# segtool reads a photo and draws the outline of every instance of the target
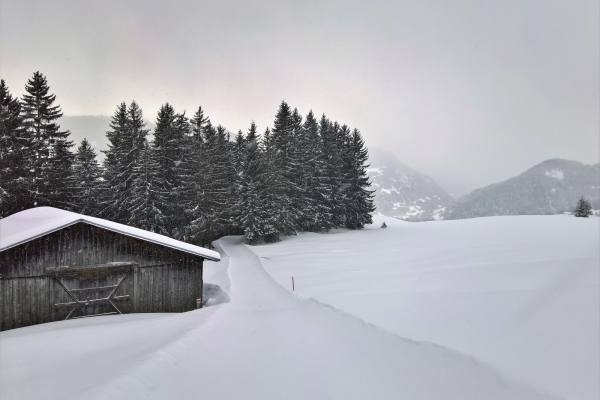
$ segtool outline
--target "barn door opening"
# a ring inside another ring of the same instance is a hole
[[[52,275],[57,286],[61,288],[55,297],[53,304],[55,310],[63,315],[66,310],[66,320],[96,316],[118,314],[122,314],[130,309],[126,304],[131,299],[127,289],[132,287],[131,282],[132,271],[135,263],[112,263],[79,267],[69,267],[47,268],[48,273]]]

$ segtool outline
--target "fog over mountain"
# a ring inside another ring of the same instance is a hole
[[[370,150],[370,166],[368,170],[372,183],[371,190],[375,190],[375,197],[376,213],[408,220],[422,221],[437,219],[446,206],[455,199],[429,177],[418,172],[405,165],[395,155],[380,149],[376,148]]]
[[[460,219],[486,216],[505,215],[526,215],[557,214],[573,211],[579,198],[583,196],[589,201],[594,209],[600,209],[600,164],[589,165],[576,161],[557,159],[551,159],[536,165],[525,172],[513,178],[478,189],[467,195],[460,198],[446,209],[442,216],[446,219]]]

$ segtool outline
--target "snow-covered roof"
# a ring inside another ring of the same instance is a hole
[[[106,220],[49,207],[38,207],[19,212],[0,220],[0,252],[43,236],[77,223],[82,222],[135,238],[161,245],[216,261],[220,260],[220,256],[217,252],[197,246],[186,243],[155,233]]]

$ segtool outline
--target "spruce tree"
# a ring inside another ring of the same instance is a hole
[[[21,111],[21,105],[18,99],[12,97],[4,80],[0,80],[0,218],[4,217],[34,206],[35,197],[33,192],[31,171],[33,160],[32,148],[34,144],[28,131],[24,129],[23,118]]]
[[[281,174],[276,168],[275,157],[276,149],[273,143],[273,139],[270,129],[266,128],[263,138],[263,160],[265,171],[264,177],[267,183],[264,194],[260,197],[264,203],[266,215],[270,215],[269,232],[263,232],[263,239],[265,243],[273,243],[280,240],[281,225],[282,201],[280,194],[282,193]]]
[[[327,174],[328,169],[324,153],[323,141],[319,133],[319,125],[311,110],[304,121],[303,137],[300,141],[299,148],[304,149],[302,163],[304,167],[306,193],[305,216],[303,230],[307,231],[318,232],[326,231],[333,226],[333,217],[327,201],[330,197],[331,188]]]
[[[587,218],[591,215],[593,215],[592,207],[591,207],[590,203],[585,200],[583,196],[578,200],[578,201],[576,209],[575,208],[574,215],[577,217],[582,217]]]
[[[241,130],[239,130],[231,147],[231,161],[233,165],[232,172],[233,172],[232,181],[231,204],[233,205],[232,210],[232,216],[233,224],[230,234],[236,235],[244,233],[242,221],[244,210],[239,206],[242,202],[243,177],[245,168],[247,147],[247,142],[245,137]]]
[[[367,171],[368,151],[360,133],[357,129],[354,129],[349,139],[348,148],[352,154],[348,158],[351,162],[348,174],[348,186],[346,192],[345,223],[345,227],[349,229],[361,229],[367,224],[372,224],[372,213],[375,209],[373,202],[373,191],[367,190],[371,185]]]
[[[190,222],[185,226],[184,239],[193,243],[201,244],[200,233],[200,228],[203,224],[204,216],[204,208],[202,203],[204,199],[204,191],[207,179],[206,174],[208,166],[208,161],[205,155],[206,150],[205,141],[207,127],[211,126],[209,118],[204,116],[203,108],[200,106],[190,121],[191,131],[189,141],[189,168],[188,173],[184,178],[184,184],[187,190],[187,197],[185,201],[185,209],[186,221]]]
[[[104,218],[119,222],[123,222],[126,218],[124,197],[122,195],[122,191],[127,178],[128,172],[132,173],[132,169],[126,169],[124,161],[129,125],[130,125],[127,113],[127,104],[123,102],[117,106],[117,108],[111,119],[110,126],[111,130],[106,132],[106,136],[108,144],[108,150],[103,150],[105,157],[103,165],[104,169],[101,202],[100,215]]]
[[[186,117],[185,112],[176,115],[175,128],[182,136],[179,146],[179,159],[177,162],[177,171],[179,178],[179,188],[177,197],[178,207],[177,226],[174,231],[174,237],[180,240],[189,240],[188,235],[189,222],[192,220],[190,212],[194,207],[196,203],[196,190],[193,182],[195,178],[196,169],[195,153],[197,150],[191,121]]]
[[[331,219],[329,228],[338,228],[343,226],[343,219],[345,214],[342,199],[343,182],[342,167],[342,162],[340,154],[339,131],[340,128],[338,122],[332,123],[324,114],[319,122],[320,134],[323,141],[323,151],[326,168],[326,177],[327,197],[325,200],[325,204],[331,215]]]
[[[153,158],[158,166],[156,181],[159,186],[152,190],[165,194],[161,198],[165,201],[155,204],[165,217],[165,225],[162,230],[170,236],[180,238],[183,234],[185,193],[184,180],[185,165],[189,162],[186,158],[187,135],[189,131],[188,122],[184,115],[176,114],[172,106],[167,103],[160,108],[158,113],[152,146]]]
[[[73,211],[86,215],[97,216],[100,210],[99,201],[101,190],[100,188],[102,172],[98,163],[96,154],[87,139],[83,139],[75,154],[73,165],[73,193],[74,191]]]
[[[156,157],[157,153],[152,148],[148,142],[144,141],[137,161],[133,169],[134,175],[131,192],[130,213],[127,223],[138,228],[161,234],[168,235],[169,233],[166,229],[168,216],[163,213],[163,205],[166,201],[167,196],[161,189],[162,185],[161,178],[161,173],[159,163]]]
[[[199,217],[191,221],[189,229],[190,235],[194,242],[205,246],[211,246],[211,242],[227,234],[233,226],[231,197],[232,185],[231,179],[233,166],[229,157],[229,146],[226,130],[221,126],[214,128],[210,122],[206,122],[203,148],[204,160],[202,164],[201,197],[198,202],[200,212]]]
[[[70,175],[73,156],[69,149],[74,145],[69,139],[70,131],[61,131],[59,125],[55,122],[63,115],[59,106],[54,104],[56,96],[49,93],[49,87],[45,76],[38,71],[29,79],[25,88],[26,92],[22,100],[22,107],[25,127],[32,140],[33,163],[32,167],[33,175],[32,183],[35,196],[34,204],[38,206],[51,205],[68,209],[71,205],[70,192],[71,194]]]
[[[240,196],[239,201],[235,206],[241,210],[240,226],[241,224],[245,238],[247,243],[252,245],[260,243],[264,241],[273,241],[277,238],[278,234],[276,227],[276,221],[272,211],[269,207],[268,197],[269,195],[267,177],[264,161],[260,147],[260,137],[257,133],[256,125],[252,122],[245,141],[246,145],[243,155]]]
[[[118,106],[111,120],[111,131],[107,132],[108,145],[109,149],[105,151],[106,157],[104,161],[104,193],[101,213],[103,217],[116,222],[126,223],[130,219],[131,199],[130,192],[133,187],[136,165],[145,146],[149,130],[145,129],[145,124],[142,111],[134,100],[128,108],[124,102]]]
[[[291,118],[292,132],[289,155],[289,166],[287,178],[289,195],[291,202],[290,207],[295,231],[305,231],[307,222],[310,205],[307,189],[307,178],[306,164],[308,156],[306,150],[307,139],[303,124],[303,119],[296,107],[292,112]]]
[[[276,114],[271,139],[270,158],[272,162],[273,173],[273,180],[271,184],[271,189],[273,193],[277,198],[279,211],[278,216],[278,229],[283,233],[287,235],[296,233],[297,229],[295,223],[297,218],[293,208],[294,184],[294,144],[292,112],[288,104],[282,101]]]
[[[352,132],[348,126],[344,124],[339,128],[337,141],[339,150],[340,161],[341,163],[339,168],[340,172],[341,180],[339,183],[339,199],[341,203],[343,216],[340,220],[341,226],[348,227],[349,225],[347,219],[349,214],[348,210],[352,203],[352,192],[357,189],[351,185],[351,181],[355,173],[354,168],[355,154],[353,145]]]

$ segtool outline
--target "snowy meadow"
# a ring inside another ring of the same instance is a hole
[[[226,237],[215,243],[223,258],[220,263],[206,262],[204,280],[223,289],[215,294],[213,306],[181,314],[135,314],[50,323],[0,333],[0,398],[5,399],[109,399],[165,398],[326,399],[441,399],[596,399],[598,395],[598,220],[558,216],[498,217],[414,224],[376,215],[374,224],[361,231],[336,230],[326,234],[303,234],[266,246],[244,246],[240,237]],[[290,286],[294,275],[295,291]],[[388,228],[379,228],[384,220]]]
[[[291,290],[291,276],[295,277],[295,292],[333,306],[403,337],[440,344],[467,354],[496,368],[507,377],[527,383],[538,389],[569,399],[599,399],[599,314],[599,273],[600,259],[599,218],[584,219],[567,216],[528,216],[494,217],[442,222],[410,223],[376,215],[374,224],[360,232],[341,231],[326,235],[303,234],[274,245],[253,247],[253,251],[260,255],[263,266],[276,281]],[[389,228],[378,228],[384,220]]]

